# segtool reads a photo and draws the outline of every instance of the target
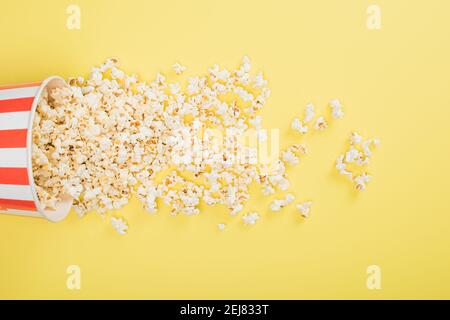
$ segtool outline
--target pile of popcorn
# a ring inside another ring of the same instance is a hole
[[[81,77],[69,79],[69,86],[44,92],[38,105],[33,128],[33,173],[39,200],[44,208],[52,210],[63,196],[71,196],[74,200],[74,209],[81,216],[90,211],[104,212],[122,208],[134,194],[149,213],[157,212],[159,199],[169,206],[173,215],[181,213],[188,215],[198,214],[201,201],[211,206],[221,204],[228,208],[231,215],[239,214],[250,197],[249,186],[254,182],[260,185],[262,193],[267,196],[290,188],[285,164],[298,165],[300,158],[307,153],[305,144],[295,144],[282,151],[280,157],[265,162],[258,158],[258,144],[267,140],[267,131],[262,128],[262,118],[258,114],[270,96],[270,90],[262,73],[250,74],[251,66],[248,58],[244,57],[238,69],[230,70],[215,65],[209,69],[206,75],[188,78],[185,86],[179,82],[168,83],[164,75],[158,73],[155,80],[149,83],[121,70],[116,59],[108,59],[103,65],[93,68],[88,80]],[[292,128],[304,135],[310,126],[319,131],[326,130],[328,123],[323,116],[315,117],[314,105],[308,104],[302,120],[294,119]],[[270,210],[277,211],[293,202],[295,197],[289,193],[284,199],[276,200],[270,205]],[[126,234],[128,227],[122,217],[111,217],[111,224],[121,234]],[[332,118],[341,118],[343,114],[340,102],[334,99],[330,103]],[[256,211],[242,215],[244,225],[253,225],[261,217]],[[312,202],[308,201],[295,205],[302,216],[308,218]],[[183,74],[187,68],[178,63],[172,67],[177,75]],[[245,140],[249,132],[255,137],[256,145]],[[217,228],[224,230],[226,224],[220,223]]]

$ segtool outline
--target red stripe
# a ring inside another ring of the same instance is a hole
[[[13,130],[0,130],[0,148],[26,148],[27,142],[27,129],[17,129]]]
[[[29,185],[29,182],[27,168],[0,168],[0,184],[24,185]]]
[[[38,81],[40,82],[35,82],[19,84],[5,85],[0,85],[0,90],[11,89],[23,88],[27,87],[40,86],[42,82]]]
[[[30,111],[33,103],[34,97],[29,97],[25,98],[20,98],[14,99],[0,100],[0,113],[13,112],[26,111]]]
[[[26,200],[20,200],[4,199],[0,199],[0,209],[5,210],[5,209],[20,210],[33,211],[37,211],[34,201]]]

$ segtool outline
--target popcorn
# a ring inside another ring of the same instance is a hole
[[[275,212],[276,212],[281,210],[283,201],[281,200],[275,200],[271,203],[270,208],[271,210]]]
[[[251,212],[246,214],[242,217],[242,219],[244,224],[247,225],[254,225],[260,217],[258,213],[256,212]]]
[[[347,166],[344,162],[344,155],[340,155],[342,156],[339,156],[336,162],[336,168],[339,172],[341,174],[346,176],[351,179],[352,179],[353,173],[347,170]]]
[[[252,181],[260,182],[263,192],[272,193],[277,188],[285,190],[289,185],[281,160],[271,174],[262,182],[259,178],[264,166],[254,162],[235,162],[235,154],[258,155],[256,150],[237,142],[228,149],[219,147],[205,136],[200,144],[193,137],[198,130],[219,130],[227,135],[228,140],[238,140],[251,125],[257,129],[260,141],[267,139],[267,131],[262,129],[261,116],[256,114],[264,105],[271,93],[261,72],[254,76],[249,74],[251,67],[249,57],[244,57],[238,69],[233,71],[213,66],[206,76],[189,77],[186,89],[182,88],[179,83],[169,83],[164,75],[158,73],[155,80],[149,84],[120,70],[116,59],[110,59],[97,68],[93,68],[89,78],[74,78],[69,81],[70,87],[44,91],[38,106],[33,129],[33,171],[39,200],[46,209],[54,208],[57,200],[67,194],[74,198],[74,207],[80,216],[92,210],[104,214],[110,210],[121,208],[135,194],[147,212],[157,213],[159,199],[170,206],[172,214],[183,213],[189,215],[198,214],[201,198],[209,205],[224,204],[229,208],[230,214],[235,215],[242,211],[245,203],[249,198],[249,187]],[[175,166],[176,170],[157,183],[156,175]],[[233,101],[221,100],[220,94],[235,94],[239,99]],[[177,74],[184,71],[185,67],[178,63],[172,66]],[[182,177],[183,172],[191,172],[195,177],[190,181]]]
[[[198,77],[188,78],[188,83],[187,90],[188,94],[193,95],[197,93],[199,93],[201,86],[201,81],[203,80]]]
[[[297,155],[305,155],[307,153],[307,149],[305,144],[295,144],[291,146],[290,145],[289,150],[292,152]]]
[[[233,204],[231,204],[229,205],[230,209],[230,215],[234,216],[236,215],[243,210],[243,205],[238,203],[238,204],[233,207]]]
[[[305,112],[304,120],[302,121],[297,118],[294,118],[291,124],[291,128],[297,131],[302,134],[306,134],[308,131],[308,123],[314,120],[315,114],[315,110],[314,104],[310,103],[306,105]],[[332,117],[336,119],[344,117],[344,115],[340,101],[336,99],[330,101],[329,105],[331,109],[332,113]],[[316,120],[313,126],[315,130],[323,131],[328,127],[328,123],[323,116],[319,116]]]
[[[217,226],[220,231],[224,231],[226,227],[227,226],[223,223],[219,223]]]
[[[356,149],[352,147],[349,149],[350,150],[346,152],[345,159],[346,162],[351,163],[356,162],[360,157],[360,152]]]
[[[175,95],[179,94],[181,89],[180,90],[180,86],[179,83],[174,83],[176,84],[169,84],[169,86],[171,94]]]
[[[176,63],[172,66],[176,74],[179,75],[183,73],[187,68],[179,63]]]
[[[364,155],[368,158],[370,158],[372,155],[372,150],[369,148],[372,146],[378,146],[379,144],[379,140],[377,139],[371,139],[364,141],[362,144]]]
[[[350,140],[350,144],[353,145],[358,145],[362,142],[362,138],[357,132],[353,132],[352,134],[351,132]]]
[[[358,173],[356,171],[359,167],[364,167],[369,164],[369,161],[372,155],[372,151],[371,147],[378,146],[380,141],[377,139],[371,139],[365,140],[356,132],[352,132],[349,139],[350,145],[348,150],[337,158],[335,167],[340,174],[345,176],[351,180],[358,191],[362,191],[366,189],[367,185],[371,178],[366,172]]]
[[[299,162],[299,158],[293,153],[289,150],[288,151],[284,151],[282,154],[282,160],[293,166],[298,164]]]
[[[332,100],[331,100],[329,104],[332,110],[332,117],[336,119],[342,118],[344,115],[340,101],[336,99]]]
[[[110,220],[111,224],[116,231],[121,235],[125,235],[127,233],[128,227],[128,226],[124,220],[120,216],[119,218],[111,217]]]
[[[360,175],[355,177],[354,180],[355,184],[355,188],[359,191],[362,191],[366,189],[366,184],[370,181],[371,177],[366,173],[364,173]]]
[[[267,86],[267,80],[264,79],[263,76],[262,72],[260,72],[255,76],[253,78],[253,88],[258,89],[258,88],[262,88]]]
[[[275,212],[279,211],[283,208],[291,203],[295,200],[295,196],[292,194],[287,194],[285,198],[283,199],[275,199],[270,205],[270,209]]]
[[[200,213],[200,204],[202,200],[208,205],[226,205],[231,215],[238,215],[250,197],[250,185],[256,181],[264,195],[271,195],[280,190],[285,192],[290,186],[285,164],[296,165],[307,151],[304,144],[292,145],[282,152],[281,157],[268,164],[257,163],[258,149],[240,141],[248,129],[256,130],[256,138],[261,142],[267,140],[267,131],[262,126],[262,118],[258,113],[265,105],[271,93],[262,73],[251,74],[250,58],[244,56],[240,65],[236,70],[221,69],[218,65],[211,66],[206,74],[188,78],[186,86],[168,81],[163,74],[158,73],[152,82],[146,82],[121,70],[116,59],[108,59],[104,64],[94,68],[87,78],[80,77],[69,79],[69,87],[45,90],[38,105],[33,128],[33,173],[39,200],[45,209],[54,209],[58,200],[67,195],[74,199],[74,209],[81,216],[92,210],[102,214],[121,208],[128,203],[132,196],[136,196],[145,210],[152,214],[158,212],[158,204],[162,201],[171,208],[171,214],[195,215]],[[368,142],[358,141],[358,153],[351,151],[347,159],[345,154],[336,165],[340,172],[350,172],[346,165],[364,165],[377,142],[374,138]],[[295,118],[290,126],[304,135],[315,116],[314,105],[307,104],[303,121]],[[289,194],[283,199],[275,200],[270,206],[274,212],[294,202],[294,196]],[[125,234],[129,227],[122,218],[110,217],[111,224],[119,234]],[[244,224],[253,225],[259,218],[259,213],[251,212],[242,216]],[[363,174],[354,177],[358,189],[364,189],[369,177]],[[323,117],[319,117],[313,126],[318,130],[323,130],[328,126]],[[336,115],[341,115],[340,105],[336,99],[329,103]],[[172,67],[177,75],[182,74],[187,68],[176,62]],[[225,230],[225,224],[219,223],[219,230]],[[218,131],[223,141],[216,141]]]
[[[307,202],[300,203],[296,205],[296,208],[299,210],[301,214],[304,218],[308,218],[310,215],[310,210],[313,203],[310,201],[305,201]]]
[[[209,72],[213,82],[221,81],[223,82],[227,82],[230,78],[230,72],[226,69],[220,70],[220,68],[217,64],[215,65],[209,69]],[[221,86],[217,87],[216,85],[216,88],[222,88]]]
[[[297,131],[302,134],[304,134],[308,132],[308,127],[301,122],[298,118],[294,118],[292,122],[291,127],[292,129]]]
[[[299,157],[297,157],[301,154],[302,155],[306,154],[306,146],[303,144],[295,144],[290,147],[285,151],[282,152],[282,160],[287,163],[291,165],[297,165],[299,162]]]
[[[325,130],[328,126],[328,125],[323,116],[320,116],[316,121],[314,125],[314,129],[321,131]]]
[[[313,119],[315,115],[314,106],[312,103],[310,103],[306,105],[305,112],[304,122],[307,123],[311,122]]]
[[[252,94],[241,87],[236,87],[234,90],[235,93],[239,95],[241,99],[245,102],[252,101],[254,98]]]
[[[258,130],[262,129],[262,117],[259,115],[249,120],[249,122],[254,128]]]

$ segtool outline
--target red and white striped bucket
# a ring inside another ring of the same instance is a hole
[[[60,77],[51,77],[42,82],[18,85],[0,86],[0,213],[39,217],[55,222],[64,219],[69,212],[72,204],[72,199],[68,198],[57,203],[56,210],[45,210],[39,203],[35,187],[32,170],[32,129],[34,117],[39,100],[43,90],[50,89],[57,87],[67,86],[66,82]]]

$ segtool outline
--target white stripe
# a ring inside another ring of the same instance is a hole
[[[0,100],[14,99],[21,98],[34,97],[39,89],[40,86],[35,86],[31,87],[17,88],[1,90],[1,87],[0,90]]]
[[[0,148],[0,168],[26,168],[27,166],[27,149],[25,148]]]
[[[28,185],[10,185],[0,184],[0,198],[4,199],[19,200],[29,200],[33,201],[33,195],[32,197],[31,187]]]
[[[38,213],[40,212],[34,211],[16,210],[10,209],[12,210],[0,210],[0,213],[3,214],[7,214],[25,216],[38,217],[42,217],[40,218],[44,217]]]
[[[25,129],[28,128],[29,123],[30,113],[29,111],[22,111],[20,112],[16,112],[0,113],[0,130]]]

